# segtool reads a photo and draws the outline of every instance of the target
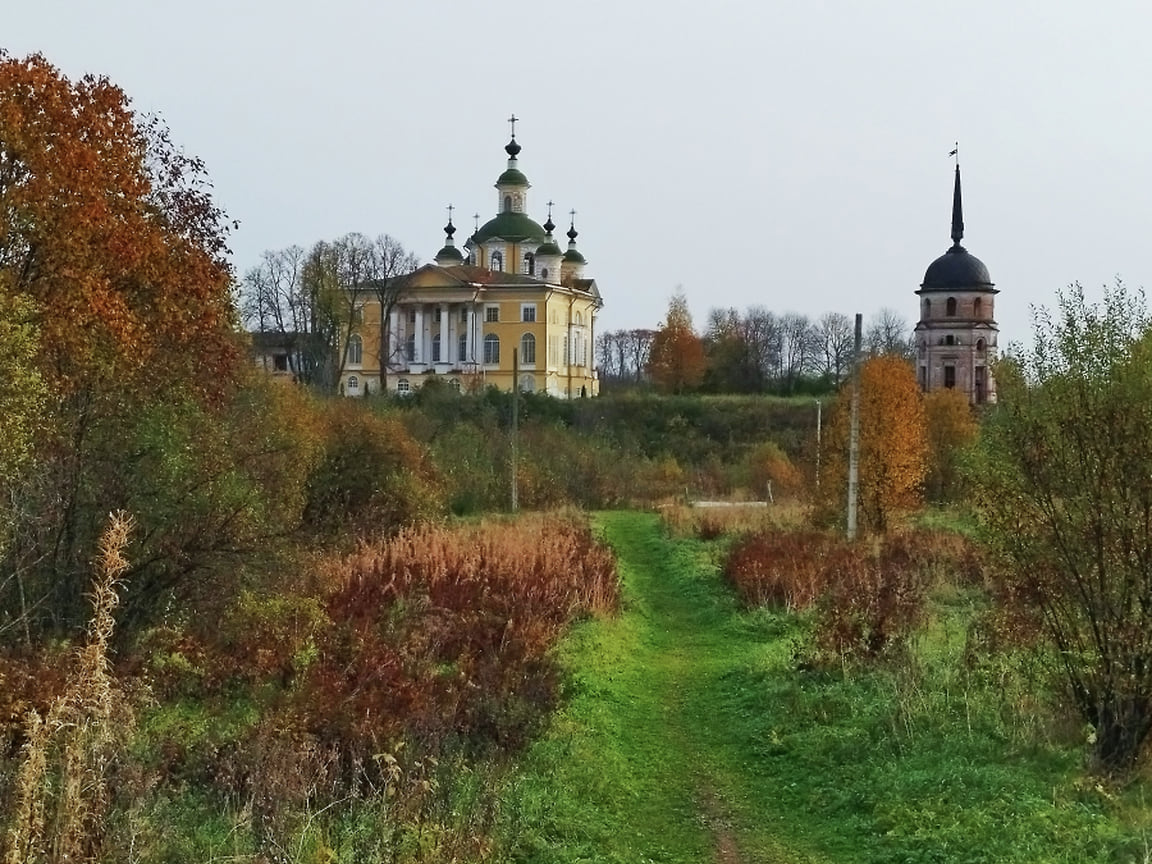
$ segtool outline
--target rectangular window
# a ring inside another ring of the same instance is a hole
[[[414,307],[408,309],[408,320],[410,323],[414,323],[416,319],[416,311]]]
[[[536,322],[536,304],[521,304],[521,321],[527,323],[532,323]]]
[[[491,323],[499,321],[499,306],[492,305],[485,308],[485,321]]]
[[[285,354],[278,354],[273,356],[273,365],[274,371],[281,372],[288,372],[288,356]]]
[[[460,308],[460,323],[467,323],[468,319],[468,307],[465,306]]]
[[[955,367],[951,365],[946,365],[944,368],[944,384],[945,388],[951,389],[955,387],[956,380]]]
[[[434,312],[434,319],[435,323],[441,323],[442,317],[442,309],[440,306],[436,306]]]

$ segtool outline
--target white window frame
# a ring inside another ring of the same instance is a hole
[[[483,357],[484,365],[489,366],[498,366],[500,362],[500,341],[498,335],[490,333],[485,336],[483,342]],[[494,346],[494,357],[493,355],[492,346]]]
[[[520,310],[520,319],[522,323],[537,323],[537,303],[522,303]]]

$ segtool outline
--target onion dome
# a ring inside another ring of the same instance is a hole
[[[586,264],[586,258],[576,249],[576,239],[578,233],[574,226],[574,213],[573,219],[570,225],[570,230],[566,232],[569,239],[568,247],[564,254],[562,259],[564,263],[581,264]]]
[[[445,244],[437,254],[434,259],[436,264],[442,266],[450,266],[463,263],[463,257],[460,251],[455,247],[453,236],[456,230],[451,220],[451,212],[450,213],[448,223],[444,229],[446,237]]]
[[[510,242],[534,241],[540,243],[545,241],[546,233],[544,228],[525,214],[506,210],[480,227],[471,239],[476,245],[497,238]]]
[[[949,291],[959,289],[994,289],[987,266],[959,244],[964,232],[961,190],[960,170],[957,164],[955,171],[955,177],[952,219],[952,233],[953,245],[945,253],[930,264],[921,285],[921,291]]]

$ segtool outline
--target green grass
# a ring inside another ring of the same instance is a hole
[[[1120,790],[1104,788],[1082,774],[1082,750],[1046,720],[1048,705],[1028,692],[1039,683],[1008,659],[971,671],[960,664],[964,630],[978,600],[959,592],[941,596],[931,623],[904,657],[880,667],[797,672],[794,651],[808,631],[804,619],[766,610],[740,611],[716,573],[716,545],[664,537],[656,517],[637,513],[607,513],[597,520],[618,555],[626,596],[618,619],[583,623],[565,645],[564,659],[574,675],[570,699],[547,736],[527,753],[524,770],[501,804],[504,839],[515,862],[708,862],[1145,862],[1144,831],[1151,827],[1141,782]]]

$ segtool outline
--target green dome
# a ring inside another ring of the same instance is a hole
[[[558,256],[562,255],[562,251],[554,241],[549,239],[536,250],[536,257],[549,255],[554,256]]]
[[[562,260],[566,263],[572,263],[585,264],[587,263],[585,258],[578,250],[571,248],[564,253]]]
[[[474,242],[479,244],[496,237],[512,242],[521,242],[527,240],[533,240],[543,243],[546,238],[543,227],[524,214],[511,211],[504,211],[483,225],[479,229],[473,236]]]
[[[516,168],[509,168],[501,174],[496,183],[497,186],[521,186],[526,187],[530,185],[525,174]]]
[[[454,246],[446,246],[437,253],[434,260],[439,263],[442,259],[449,259],[455,262],[463,262],[463,257],[460,251]]]

